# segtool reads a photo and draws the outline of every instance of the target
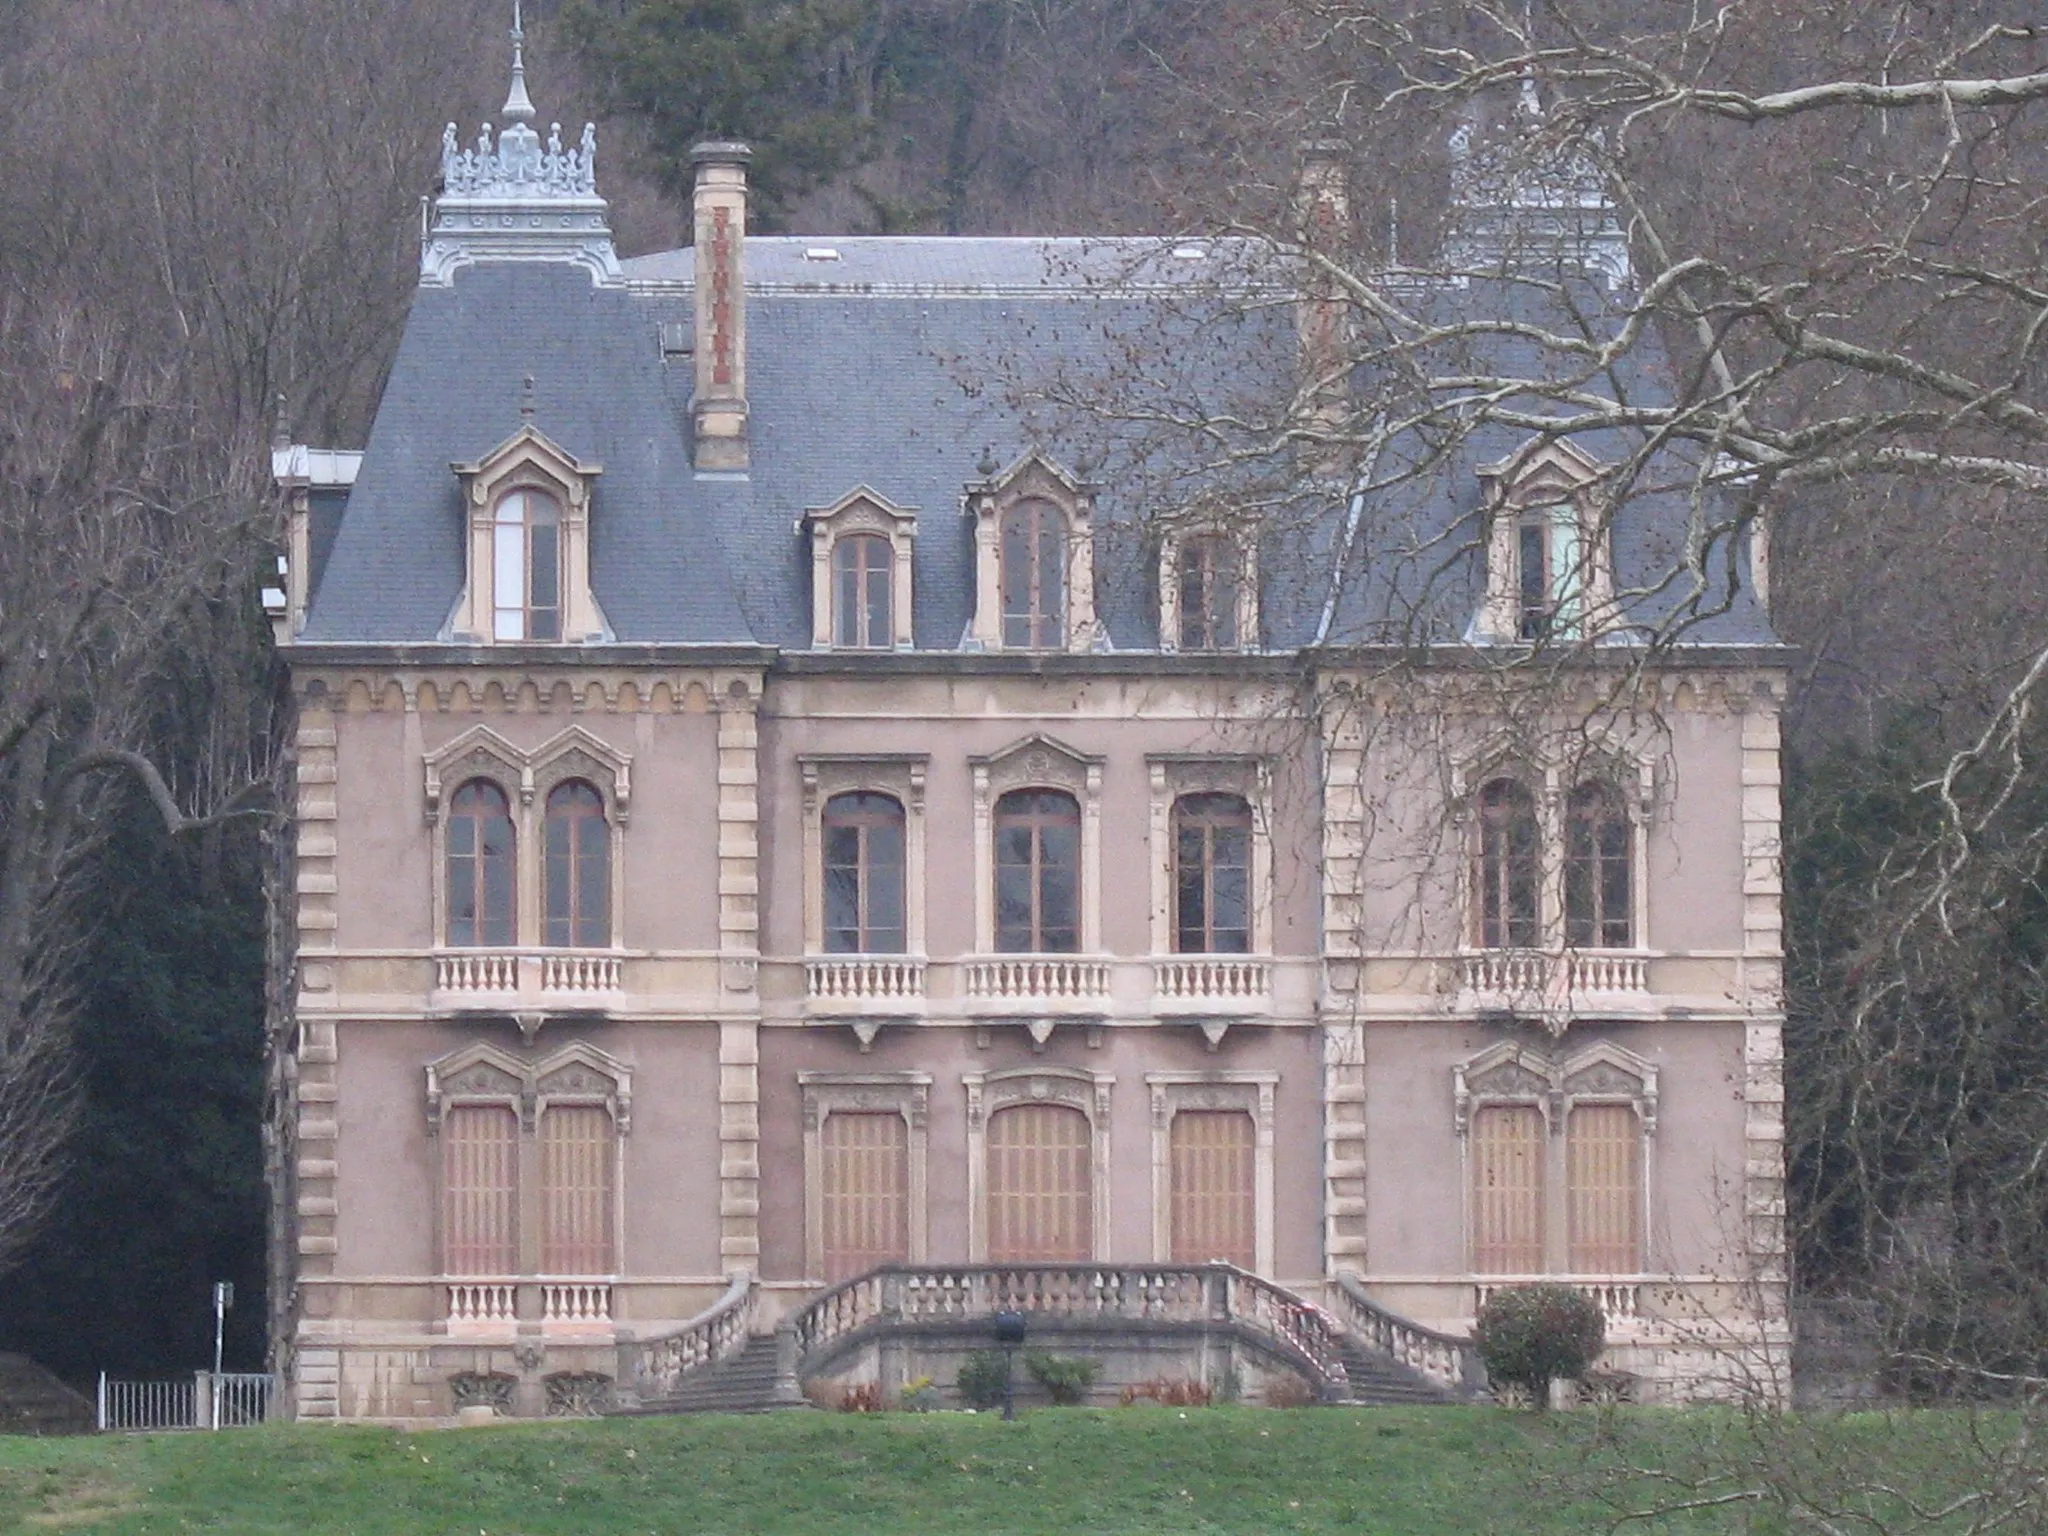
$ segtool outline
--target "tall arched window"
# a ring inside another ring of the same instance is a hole
[[[446,837],[447,943],[460,946],[498,946],[514,944],[515,839],[509,804],[503,790],[487,779],[464,782],[451,799]]]
[[[894,639],[892,600],[895,555],[889,540],[875,534],[851,534],[838,539],[833,548],[834,598],[834,644],[840,648],[891,649]]]
[[[999,550],[1003,645],[1007,649],[1064,649],[1067,641],[1066,588],[1068,527],[1065,518],[1053,504],[1040,498],[1021,501],[1002,516]]]
[[[995,862],[995,938],[997,950],[1012,952],[1071,953],[1079,949],[1080,809],[1074,797],[1059,790],[1027,789],[1008,792],[997,803],[994,814]]]
[[[445,1273],[454,1275],[505,1276],[518,1269],[517,1223],[519,1118],[511,1107],[493,1105],[458,1105],[447,1110],[441,1129],[443,1169],[443,1260]]]
[[[500,640],[556,640],[561,636],[561,544],[560,507],[553,498],[538,490],[522,489],[509,492],[497,502],[492,529],[492,584],[493,638]]]
[[[1239,590],[1242,579],[1238,546],[1229,538],[1219,535],[1205,535],[1185,539],[1178,548],[1179,644],[1182,650],[1201,651],[1233,650],[1239,645],[1238,618]]]
[[[905,816],[902,804],[890,795],[861,791],[832,796],[823,809],[823,937],[828,953],[902,953],[906,947],[905,910]]]
[[[547,797],[545,816],[544,875],[545,893],[545,944],[558,947],[601,947],[610,944],[610,831],[601,794],[582,780],[570,780],[556,786]]]
[[[1632,902],[1632,825],[1619,792],[1605,782],[1591,781],[1577,786],[1568,801],[1564,895],[1567,943],[1583,948],[1627,948],[1633,941]]]
[[[1181,796],[1173,807],[1174,845],[1175,949],[1191,953],[1249,953],[1251,937],[1251,864],[1252,810],[1239,794],[1201,793]]]
[[[1479,795],[1478,847],[1475,863],[1477,942],[1487,948],[1533,948],[1539,941],[1540,836],[1535,797],[1522,783],[1501,777],[1484,784]]]

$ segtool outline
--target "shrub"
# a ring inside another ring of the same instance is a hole
[[[985,1411],[997,1407],[1002,1403],[1009,1373],[1008,1360],[1003,1351],[985,1350],[971,1354],[961,1367],[956,1380],[956,1387],[963,1401],[972,1408]]]
[[[901,1390],[899,1402],[902,1409],[911,1412],[927,1412],[936,1410],[943,1405],[937,1388],[929,1376],[922,1376],[905,1384]]]
[[[876,1382],[864,1382],[848,1387],[842,1396],[838,1405],[840,1411],[854,1413],[877,1413],[883,1411],[886,1406],[881,1386]]]
[[[1272,1376],[1266,1380],[1261,1391],[1261,1401],[1267,1408],[1299,1408],[1311,1406],[1317,1401],[1316,1393],[1299,1377],[1289,1374]]]
[[[1604,1320],[1597,1303],[1582,1293],[1563,1286],[1533,1285],[1496,1290],[1480,1311],[1475,1328],[1475,1344],[1494,1384],[1523,1387],[1539,1407],[1546,1405],[1552,1379],[1579,1379],[1590,1367],[1604,1346]]]
[[[1125,1386],[1120,1393],[1120,1401],[1125,1406],[1144,1401],[1171,1407],[1208,1407],[1212,1401],[1211,1390],[1197,1381],[1159,1378]]]
[[[1025,1355],[1026,1369],[1047,1393],[1055,1405],[1068,1406],[1077,1405],[1085,1399],[1099,1372],[1099,1363],[1089,1358],[1060,1356],[1033,1350]]]

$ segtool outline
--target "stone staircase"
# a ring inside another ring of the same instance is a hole
[[[777,1340],[771,1335],[756,1335],[740,1350],[721,1362],[687,1375],[673,1394],[617,1411],[631,1416],[691,1412],[749,1413],[802,1405],[789,1403],[776,1397],[777,1363]]]
[[[0,1353],[0,1433],[43,1435],[91,1432],[95,1427],[94,1404],[24,1355]]]
[[[1345,1405],[1394,1406],[1439,1406],[1459,1401],[1449,1390],[1361,1342],[1356,1335],[1347,1332],[1340,1338],[1340,1349],[1349,1383],[1349,1394],[1341,1401]]]

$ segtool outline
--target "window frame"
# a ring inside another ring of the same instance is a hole
[[[1256,901],[1253,878],[1256,813],[1247,797],[1227,791],[1193,791],[1176,796],[1169,813],[1172,866],[1172,953],[1192,955],[1251,955]],[[1217,851],[1218,834],[1229,829],[1242,832],[1242,924],[1220,928],[1216,920],[1218,900],[1216,886],[1221,863]],[[1200,854],[1194,876],[1201,886],[1200,934],[1211,942],[1190,948],[1185,941],[1190,929],[1185,903],[1191,873],[1187,860],[1189,831],[1199,833]],[[1221,933],[1242,932],[1242,948],[1221,947],[1212,941]]]
[[[845,793],[873,793],[893,798],[904,810],[904,958],[922,958],[926,951],[926,902],[924,877],[926,853],[926,786],[930,760],[927,754],[858,754],[808,753],[796,758],[803,818],[802,842],[804,910],[803,951],[808,958],[826,958],[835,953],[826,949],[823,815],[828,802]]]
[[[996,871],[994,809],[1004,794],[1021,789],[1057,790],[1073,797],[1081,811],[1077,955],[1101,954],[1101,808],[1103,757],[1082,753],[1042,733],[1034,733],[991,755],[970,757],[974,805],[976,952],[985,955],[1032,953],[1028,951],[999,951],[996,947]]]
[[[1162,652],[1201,655],[1243,654],[1260,650],[1260,610],[1256,532],[1249,529],[1237,530],[1205,521],[1167,529],[1161,543],[1159,565],[1159,641]],[[1233,552],[1236,569],[1230,608],[1234,637],[1228,644],[1192,643],[1186,633],[1185,580],[1189,549],[1214,545]]]
[[[437,639],[479,645],[568,645],[612,640],[614,636],[589,584],[589,523],[601,464],[579,460],[528,423],[478,461],[450,465],[461,487],[467,523],[464,591]],[[533,634],[531,592],[535,524],[529,517],[516,524],[500,522],[501,512],[515,497],[542,497],[554,508],[556,597],[554,635]],[[499,635],[498,614],[513,607],[498,601],[500,529],[522,526],[520,634]]]
[[[440,942],[448,948],[465,950],[510,948],[517,943],[521,904],[519,900],[520,838],[514,798],[490,772],[479,772],[462,779],[450,796],[441,852],[445,898]],[[488,911],[492,890],[488,822],[503,823],[506,845],[496,856],[505,860],[503,893],[506,909],[502,914],[503,937],[486,937],[487,926],[501,917]],[[456,938],[458,888],[467,884],[473,936],[467,940]],[[463,799],[480,790],[496,797],[496,814],[488,816],[464,810]],[[455,866],[459,858],[474,866],[467,880],[458,882]],[[473,847],[461,850],[458,829],[471,825],[467,837]]]
[[[1001,954],[1081,954],[1081,842],[1084,812],[1079,800],[1064,788],[1027,786],[1010,789],[999,795],[991,809],[992,849],[991,860],[995,883],[993,952]],[[1030,914],[1022,934],[1030,943],[1007,942],[1017,934],[1005,929],[1003,891],[1006,873],[1020,867],[1004,859],[1006,834],[1022,829],[1029,838],[1029,857],[1024,866]],[[1064,872],[1069,923],[1056,928],[1045,917],[1050,888]],[[1049,855],[1050,833],[1071,830],[1071,855],[1063,864]],[[1062,932],[1070,942],[1056,945],[1046,941]]]
[[[543,796],[539,819],[541,827],[542,945],[549,948],[590,950],[612,948],[614,913],[611,885],[612,831],[602,791],[582,777],[562,777]],[[590,895],[587,865],[594,853],[585,846],[585,827],[596,825],[597,899],[603,904],[592,937],[586,937],[584,903]],[[568,869],[565,885],[568,911],[558,916],[555,907],[555,834],[558,824],[569,828]],[[590,797],[589,803],[557,816],[557,800],[579,789]],[[567,927],[567,942],[558,942],[554,934],[559,921]]]
[[[1004,471],[965,486],[967,508],[974,521],[976,556],[976,606],[965,643],[965,649],[1035,653],[1084,652],[1093,649],[1102,637],[1096,609],[1092,517],[1096,487],[1081,481],[1041,451],[1033,448]],[[1030,645],[1010,644],[1006,627],[1004,532],[1009,512],[1030,501],[1045,503],[1064,523],[1064,550],[1061,566],[1065,610],[1060,623],[1041,638],[1034,629]]]
[[[802,519],[810,535],[812,574],[812,648],[821,651],[867,654],[909,649],[914,646],[913,581],[917,508],[899,506],[863,484],[829,505],[806,509]],[[838,642],[838,547],[846,539],[870,536],[882,540],[889,552],[888,579],[890,617],[886,637],[866,636],[867,643],[852,647]]]
[[[1505,771],[1489,775],[1475,794],[1471,859],[1473,894],[1468,942],[1478,950],[1533,950],[1542,947],[1545,935],[1544,867],[1546,843],[1541,795],[1521,776]],[[1505,789],[1520,804],[1488,804],[1489,793],[1497,789]]]
[[[1482,542],[1485,594],[1475,629],[1482,641],[1520,645],[1579,642],[1596,639],[1615,622],[1612,539],[1596,495],[1607,468],[1568,438],[1536,438],[1505,459],[1478,470],[1487,498]],[[1532,534],[1540,544],[1544,566],[1536,599],[1532,604],[1527,555]]]
[[[560,502],[545,489],[521,483],[504,491],[494,502],[492,525],[491,596],[491,641],[501,644],[521,641],[554,642],[561,638],[562,616],[563,517]],[[543,603],[539,589],[544,566],[551,589]],[[521,510],[518,516],[506,515],[516,502]],[[509,584],[514,590],[509,594],[503,589]]]
[[[1581,778],[1564,797],[1561,914],[1566,948],[1594,950],[1626,950],[1636,947],[1639,878],[1636,866],[1637,825],[1623,794],[1609,779],[1594,774]],[[1619,918],[1610,913],[1611,883],[1618,873],[1622,886]],[[1591,900],[1584,914],[1574,912],[1575,892],[1581,888]],[[1618,855],[1604,845],[1606,833],[1618,831],[1622,843]],[[1582,804],[1599,801],[1602,814],[1596,819],[1582,814]],[[1589,847],[1581,848],[1582,828],[1592,827]]]
[[[920,1264],[928,1261],[928,1133],[931,1075],[922,1071],[867,1072],[807,1071],[797,1073],[803,1126],[805,1273],[815,1285],[825,1283],[824,1155],[823,1132],[825,1122],[833,1113],[891,1113],[901,1115],[907,1125],[907,1263]]]
[[[1184,1110],[1242,1111],[1252,1117],[1254,1132],[1254,1242],[1257,1274],[1275,1278],[1277,1200],[1275,1179],[1276,1105],[1279,1072],[1265,1069],[1213,1069],[1201,1071],[1152,1071],[1145,1074],[1150,1103],[1151,1135],[1152,1250],[1154,1263],[1172,1262],[1172,1193],[1171,1129],[1174,1118]]]
[[[837,955],[903,955],[908,953],[908,812],[901,799],[882,790],[842,790],[825,800],[820,813],[823,866],[822,940],[825,953]],[[873,832],[887,826],[896,833],[894,946],[867,942],[883,929],[872,920],[874,890],[883,867],[875,855]],[[833,939],[844,926],[833,921],[833,873],[844,866],[853,870],[854,933],[861,941],[849,949],[835,948]],[[856,843],[855,857],[850,867],[833,863],[833,833],[851,829]],[[893,807],[894,816],[888,816],[879,807]],[[847,802],[880,802],[876,805],[852,805]]]
[[[1251,811],[1249,956],[1270,956],[1273,947],[1274,859],[1272,840],[1273,759],[1262,754],[1168,752],[1147,754],[1151,821],[1151,949],[1156,956],[1178,955],[1177,845],[1174,810],[1181,799],[1201,794],[1229,794],[1242,799]]]
[[[967,1103],[967,1143],[969,1223],[968,1263],[986,1263],[989,1249],[989,1185],[987,1123],[997,1112],[1015,1105],[1049,1103],[1080,1110],[1090,1125],[1091,1227],[1091,1259],[1079,1262],[1106,1262],[1112,1250],[1110,1195],[1111,1139],[1111,1097],[1115,1074],[1061,1066],[1046,1065],[962,1074]]]

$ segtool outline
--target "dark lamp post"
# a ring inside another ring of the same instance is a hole
[[[1003,1348],[1005,1361],[1005,1376],[1003,1400],[1003,1420],[1014,1421],[1014,1357],[1016,1349],[1026,1337],[1027,1317],[1022,1310],[1007,1309],[993,1313],[992,1321],[995,1340]]]

